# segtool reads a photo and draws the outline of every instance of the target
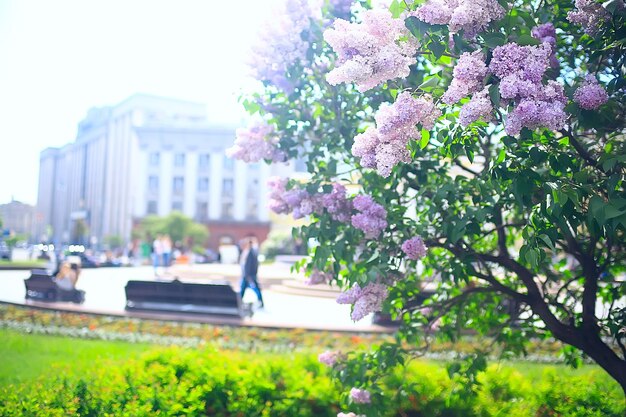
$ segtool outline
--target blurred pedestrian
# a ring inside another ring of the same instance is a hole
[[[240,295],[242,299],[247,288],[250,287],[256,294],[261,308],[264,307],[263,297],[259,286],[257,276],[259,263],[258,262],[258,252],[255,246],[253,239],[247,239],[243,242],[239,261],[242,268],[242,274]]]
[[[154,271],[155,277],[159,277],[158,268],[161,262],[163,255],[162,235],[158,235],[153,242],[152,247],[152,254]]]

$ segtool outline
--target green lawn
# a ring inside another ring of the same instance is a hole
[[[0,387],[15,383],[27,382],[41,376],[58,374],[71,367],[72,373],[78,373],[97,367],[105,366],[109,363],[137,357],[147,349],[156,349],[152,345],[94,340],[87,340],[55,336],[29,335],[0,328]]]
[[[12,267],[17,268],[45,268],[48,262],[44,261],[14,261],[0,260],[0,268],[10,268]]]
[[[160,349],[157,345],[131,343],[118,341],[91,340],[57,336],[24,334],[13,330],[0,329],[0,386],[28,381],[38,377],[58,373],[70,369],[75,374],[99,366],[105,366],[109,363],[137,357],[147,350]],[[549,365],[520,361],[504,361],[499,363],[490,362],[490,366],[496,366],[506,369],[512,368],[531,379],[540,378],[546,371],[551,369],[563,376],[586,376],[603,377],[603,371],[596,365],[584,365],[577,369],[564,365]],[[445,362],[441,361],[423,359],[419,361],[444,366]],[[255,356],[266,356],[269,361],[274,354],[256,352]]]

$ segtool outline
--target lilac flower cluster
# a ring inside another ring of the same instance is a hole
[[[262,81],[268,81],[284,91],[291,91],[293,86],[286,76],[287,68],[298,60],[305,60],[309,43],[300,35],[309,28],[310,18],[318,16],[319,12],[315,7],[310,5],[308,0],[286,0],[283,10],[278,10],[271,22],[267,21],[258,35],[258,40],[252,49],[250,67],[255,78]]]
[[[546,24],[539,25],[535,27],[531,30],[531,35],[546,45],[546,43],[550,46],[551,52],[549,59],[551,68],[559,68],[559,63],[556,57],[556,51],[557,37],[555,28],[552,23],[544,23]]]
[[[406,28],[403,19],[394,19],[388,10],[378,9],[365,11],[362,15],[362,23],[351,23],[342,19],[337,19],[331,27],[324,32],[324,38],[337,54],[336,67],[327,74],[327,80],[332,85],[355,82],[358,90],[364,92],[388,80],[407,77],[410,72],[409,66],[415,62],[414,56],[418,46],[417,41]]]
[[[419,7],[412,14],[422,21],[432,24],[441,24],[448,25],[450,32],[456,33],[462,30],[464,31],[464,37],[468,39],[474,38],[477,34],[486,29],[490,22],[499,20],[504,17],[506,10],[501,6],[497,0],[428,0],[424,5]]]
[[[360,212],[360,213],[351,216],[351,222],[353,226],[363,231],[366,237],[372,239],[378,237],[382,231],[386,228],[388,224],[386,220],[387,212],[383,206],[375,202],[371,196],[365,195],[359,195],[354,198],[353,202],[354,208]]]
[[[320,284],[324,283],[325,284],[329,283],[333,279],[333,274],[321,271],[317,269],[314,269],[309,276],[305,282],[305,284],[311,286]]]
[[[593,75],[587,75],[583,83],[574,93],[574,101],[578,103],[581,108],[588,110],[595,110],[603,104],[607,102],[609,97],[607,93],[602,86],[601,86]]]
[[[336,351],[326,351],[318,355],[318,361],[321,363],[331,367],[338,361],[341,355],[341,353]]]
[[[331,192],[323,195],[321,199],[322,206],[326,209],[333,219],[340,222],[345,223],[350,221],[352,209],[352,204],[351,200],[348,200],[346,196],[346,188],[342,185],[338,183],[334,183]]]
[[[474,94],[468,103],[464,104],[461,109],[459,115],[459,121],[462,126],[466,126],[480,119],[482,119],[488,123],[492,117],[493,108],[489,94],[489,86],[480,91]]]
[[[369,391],[364,389],[359,389],[355,387],[353,387],[350,392],[350,397],[354,403],[361,404],[367,404],[371,403],[371,395]]]
[[[489,67],[492,73],[501,79],[499,90],[502,98],[512,100],[516,105],[515,109],[509,114],[505,123],[505,131],[510,135],[518,135],[523,127],[534,129],[540,127],[547,127],[553,130],[558,130],[563,126],[566,120],[565,106],[567,102],[562,85],[552,80],[544,85],[542,81],[543,76],[549,65],[549,58],[551,54],[551,48],[549,44],[545,43],[540,46],[520,46],[514,43],[509,43],[494,49],[492,59]]]
[[[274,135],[274,127],[264,123],[257,123],[248,129],[240,128],[236,130],[236,138],[232,147],[227,149],[226,153],[229,157],[241,160],[248,163],[257,162],[263,159],[270,160],[273,162],[284,162],[286,159],[286,154],[278,148],[279,138]]]
[[[341,412],[337,414],[337,417],[364,417],[366,416],[358,415],[352,412],[346,413]]]
[[[352,0],[330,0],[329,3],[331,13],[335,16],[343,19],[348,20],[351,12]]]
[[[383,303],[387,297],[388,293],[387,288],[384,284],[376,283],[370,283],[362,288],[356,283],[351,289],[339,295],[337,299],[337,303],[342,304],[353,304],[353,308],[351,316],[354,321],[359,321],[367,315],[373,312],[380,311]]]
[[[269,208],[277,214],[287,214],[292,212],[295,219],[299,219],[314,213],[321,214],[324,208],[327,210],[333,219],[342,222],[347,223],[350,219],[352,212],[352,205],[351,201],[347,199],[345,187],[339,184],[333,184],[333,190],[329,193],[323,193],[311,195],[306,190],[298,188],[286,189],[288,180],[284,178],[273,177],[268,180],[268,185],[270,190],[269,201]]]
[[[466,52],[461,55],[453,71],[453,79],[448,89],[442,97],[442,101],[447,104],[451,105],[459,101],[470,94],[480,90],[483,85],[483,78],[488,74],[488,69],[484,61],[484,57],[481,51],[476,51],[471,53]]]
[[[286,178],[281,178],[273,177],[268,180],[268,185],[270,189],[269,204],[269,208],[277,214],[287,214],[293,211],[293,217],[297,219],[313,213],[318,207],[317,201],[314,201],[306,191],[298,188],[287,190],[286,188],[288,181]]]
[[[417,236],[407,240],[403,243],[401,247],[402,251],[406,254],[409,259],[416,260],[423,258],[426,255],[427,249],[421,237]]]
[[[572,23],[581,25],[586,33],[592,36],[596,34],[601,24],[610,19],[610,15],[606,9],[599,3],[594,0],[576,0],[575,3],[576,10],[570,11],[568,12],[567,19]]]
[[[441,116],[441,112],[428,97],[414,98],[410,92],[403,92],[397,96],[396,101],[391,105],[386,103],[381,105],[375,116],[377,127],[369,129],[355,137],[352,152],[354,156],[361,158],[361,166],[369,168],[376,168],[379,174],[384,177],[388,177],[396,164],[400,162],[410,162],[410,156],[407,144],[412,139],[418,139],[422,136],[415,125],[420,124],[426,129],[432,129],[437,119]]]

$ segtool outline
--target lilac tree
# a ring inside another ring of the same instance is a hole
[[[553,337],[564,343],[567,360],[574,364],[583,354],[593,359],[626,390],[626,239],[626,138],[625,134],[626,10],[623,0],[612,0],[603,4],[590,0],[459,0],[393,1],[388,8],[361,2],[330,0],[318,11],[304,1],[288,0],[283,24],[263,36],[265,48],[256,49],[256,73],[265,88],[244,98],[244,106],[267,126],[242,135],[232,154],[245,160],[277,162],[287,158],[304,158],[312,179],[305,184],[289,179],[272,179],[271,209],[311,220],[293,234],[319,242],[302,265],[314,282],[331,282],[345,290],[337,302],[352,304],[354,321],[380,310],[401,321],[396,343],[380,346],[365,354],[327,354],[323,358],[346,386],[346,398],[355,413],[384,414],[380,374],[426,348],[434,325],[438,335],[452,339],[469,330],[494,338],[504,351],[523,355],[526,342],[533,337]],[[477,362],[466,369],[479,369],[482,355]]]

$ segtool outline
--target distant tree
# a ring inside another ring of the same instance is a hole
[[[84,243],[89,230],[89,229],[86,223],[83,219],[78,219],[74,224],[72,231],[72,241],[78,243]]]
[[[109,235],[104,237],[104,243],[110,247],[110,249],[115,249],[120,248],[123,246],[124,242],[123,238],[121,236],[117,235]]]
[[[174,243],[178,242],[190,247],[199,244],[204,244],[209,235],[208,229],[205,225],[195,222],[190,218],[179,212],[175,211],[166,217],[162,217],[151,215],[144,218],[141,222],[138,228],[138,234],[146,239],[151,238],[159,234],[168,234]]]

